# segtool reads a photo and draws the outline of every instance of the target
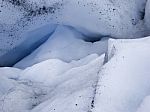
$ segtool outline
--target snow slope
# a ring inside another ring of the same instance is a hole
[[[93,111],[94,112],[136,112],[136,111],[142,102],[145,97],[150,94],[150,81],[149,83],[150,75],[150,68],[149,70],[150,64],[150,59],[149,61],[150,55],[150,46],[149,41],[150,43],[150,37],[145,38],[133,40],[111,40],[109,41],[110,49],[108,53],[108,63],[107,63],[103,66],[101,71],[99,74],[99,80],[97,88],[97,93],[95,99],[95,107]],[[144,110],[140,112],[145,112]],[[148,112],[148,110],[145,111]]]

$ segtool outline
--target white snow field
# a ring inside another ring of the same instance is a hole
[[[0,0],[0,112],[150,112],[150,30],[150,0]]]

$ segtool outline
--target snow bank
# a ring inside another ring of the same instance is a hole
[[[149,62],[150,55],[149,51],[150,46],[149,41],[150,43],[150,37],[148,37],[143,39],[129,40],[110,40],[109,44],[110,42],[112,45],[111,49],[109,52],[111,51],[113,53],[107,53],[109,54],[113,54],[113,57],[103,66],[101,72],[98,74],[100,75],[97,89],[97,93],[95,99],[95,105],[94,112],[135,112],[141,103],[145,96],[149,95],[150,91],[150,85],[149,81],[150,77],[149,73],[150,73],[149,67],[150,65],[150,60]]]

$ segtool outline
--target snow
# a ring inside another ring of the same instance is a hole
[[[149,108],[150,102],[150,96],[146,96],[138,109],[137,112],[146,112],[150,111],[150,106]]]
[[[45,32],[44,26],[51,24],[49,27],[55,25],[65,25],[70,26],[85,35],[86,38],[90,38],[94,39],[96,38],[100,39],[102,37],[108,37],[108,36],[116,38],[135,38],[144,36],[148,34],[147,30],[149,28],[145,27],[144,20],[149,21],[149,19],[143,19],[144,12],[146,0],[117,0],[113,1],[107,0],[101,0],[101,2],[98,0],[93,0],[92,2],[89,0],[84,0],[80,1],[74,0],[49,0],[45,1],[37,0],[32,0],[21,3],[19,5],[15,5],[13,2],[0,0],[1,5],[0,10],[0,16],[2,17],[0,20],[0,50],[1,50],[0,54],[1,58],[5,57],[6,61],[0,60],[0,66],[11,66],[29,54],[30,53],[26,53],[22,56],[22,43],[24,46],[26,52],[30,50],[25,48],[29,45],[24,43],[29,42],[30,38],[34,38],[34,42],[36,42],[41,39],[48,35],[39,35],[38,37],[34,35],[29,35],[33,31],[39,31],[40,28],[40,33]],[[41,9],[44,5],[46,8],[50,9],[48,12]],[[10,63],[6,60],[12,59]],[[31,49],[34,43],[31,44]],[[28,41],[22,41],[26,39]],[[27,33],[29,36],[26,37]],[[43,10],[41,12],[38,10]],[[40,47],[38,45],[36,48]],[[11,57],[10,55],[15,55]],[[13,58],[16,57],[16,59]]]
[[[150,0],[147,0],[146,6],[145,9],[145,24],[148,29],[149,31],[150,29],[150,19],[149,21],[150,13]]]
[[[20,69],[8,67],[3,67],[5,68],[0,68],[0,76],[4,76],[8,78],[15,79],[17,79],[18,78],[21,71]]]
[[[94,87],[95,84],[98,76],[98,72],[103,64],[104,60],[104,55],[100,56],[101,57],[95,56],[94,54],[92,55],[85,58],[86,59],[79,60],[79,62],[75,61],[70,63],[66,63],[59,60],[54,59],[50,59],[46,61],[44,61],[26,69],[21,71],[18,79],[16,80],[9,79],[5,77],[8,81],[3,80],[7,83],[0,88],[4,87],[8,89],[0,98],[0,107],[1,111],[6,112],[29,112],[27,111],[36,112],[45,112],[52,111],[63,112],[61,111],[71,112],[75,111],[86,112],[91,109],[90,108],[90,107],[94,93],[93,92],[95,88]],[[12,85],[13,81],[16,84]],[[80,65],[80,64],[81,62],[85,63]],[[9,87],[7,85],[12,86],[8,88]],[[19,71],[17,70],[16,74]],[[3,71],[6,70],[5,68]],[[78,66],[77,63],[79,64]]]
[[[33,51],[47,40],[51,34],[55,31],[56,25],[48,25],[50,24],[47,25],[42,27],[38,29],[28,32],[28,34],[25,34],[21,36],[24,38],[20,39],[19,38],[20,42],[19,43],[18,38],[12,38],[12,37],[7,39],[6,37],[3,42],[3,38],[0,42],[3,44],[0,44],[0,46],[2,50],[2,54],[0,54],[1,55],[0,66],[10,66],[15,65],[13,64],[19,61],[27,55],[28,55],[33,52]],[[15,47],[11,50],[9,50],[9,47],[14,47],[13,43],[14,41],[18,41],[18,42]],[[8,43],[4,41],[13,41],[10,43],[12,43],[8,48],[8,46],[4,44],[8,44]],[[3,53],[3,50],[7,50],[8,51],[7,53]],[[39,31],[44,30],[41,32]],[[1,39],[1,35],[0,37]]]
[[[150,45],[150,37],[145,38],[137,39],[109,39],[107,43],[108,47],[107,53],[100,56],[98,54],[94,54],[88,55],[78,60],[73,60],[69,62],[66,62],[57,58],[58,59],[54,59],[50,58],[39,62],[28,67],[22,70],[15,68],[1,68],[0,71],[1,75],[0,104],[0,109],[5,112],[50,112],[48,111],[57,112],[63,112],[61,111],[70,112],[101,112],[147,112],[149,109],[149,101],[150,89],[149,78],[150,80],[149,72],[150,74],[149,68],[150,64],[149,59],[150,55],[149,51]],[[68,31],[68,28],[64,27],[59,27],[59,32],[62,28]],[[48,41],[44,43],[47,44]]]
[[[90,109],[90,104],[92,99],[93,93],[94,88],[93,87],[97,78],[97,73],[103,63],[103,57],[99,57],[101,58],[97,58],[88,64],[80,67],[76,67],[69,70],[65,73],[60,75],[61,76],[54,80],[52,79],[54,82],[52,88],[53,86],[52,92],[51,92],[49,97],[53,97],[51,98],[45,102],[39,105],[37,108],[33,109],[33,112],[43,112],[52,111],[63,112],[61,111],[71,112],[75,111],[86,112]],[[57,83],[56,85],[54,84]],[[45,108],[42,108],[43,107]]]
[[[150,91],[149,81],[150,77],[149,73],[150,73],[149,69],[150,63],[149,59],[150,55],[149,51],[150,45],[149,46],[150,38],[150,37],[148,37],[143,39],[129,40],[112,40],[108,41],[114,46],[108,49],[113,49],[109,51],[108,55],[111,54],[110,51],[114,52],[114,56],[103,66],[101,71],[99,74],[99,80],[97,89],[97,93],[95,99],[95,105],[94,112],[136,112],[136,111],[138,107],[146,96],[149,95]]]
[[[150,110],[150,57],[150,6],[150,0],[79,0],[18,0],[0,0],[0,112],[149,112]]]
[[[28,67],[45,60],[50,59],[60,59],[66,62],[69,62],[73,60],[78,60],[91,54],[96,54],[101,55],[106,52],[107,48],[107,39],[93,43],[82,40],[81,38],[85,38],[79,32],[75,31],[71,28],[66,26],[58,26],[55,31],[49,38],[46,43],[45,43],[37,49],[30,55],[19,62],[13,67],[22,68],[24,68]],[[78,48],[80,49],[77,49]]]

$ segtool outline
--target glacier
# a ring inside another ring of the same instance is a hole
[[[12,63],[8,63],[2,62],[0,64],[2,66],[11,66],[29,54],[30,52],[25,53],[24,51],[17,51],[16,56],[10,56],[11,52],[15,52],[16,48],[20,48],[21,45],[25,43],[30,38],[36,39],[33,41],[37,42],[39,38],[41,38],[46,36],[45,28],[46,26],[52,27],[57,24],[70,26],[74,28],[82,34],[86,36],[87,40],[98,39],[102,37],[123,38],[138,38],[149,35],[149,27],[145,24],[149,24],[149,19],[146,19],[149,12],[148,8],[145,7],[150,3],[146,0],[117,0],[113,1],[109,0],[101,0],[101,3],[97,0],[85,0],[81,1],[71,0],[50,0],[46,1],[36,0],[38,1],[32,0],[19,0],[15,1],[11,0],[0,0],[1,7],[0,8],[0,17],[1,15],[0,24],[0,30],[1,28],[0,37],[1,42],[0,46],[1,50],[0,56],[4,56],[6,60],[11,58]],[[34,38],[34,35],[28,36],[30,32],[38,31],[40,28],[41,32],[45,32],[45,35],[38,35],[41,37],[37,38]],[[23,49],[28,50],[25,45]],[[25,55],[21,56],[20,57],[20,53]],[[32,50],[32,42],[30,47]],[[18,57],[17,59],[13,59],[14,57]]]
[[[150,62],[150,33],[150,0],[0,0],[0,112],[149,112],[150,110],[150,68],[149,70]]]

